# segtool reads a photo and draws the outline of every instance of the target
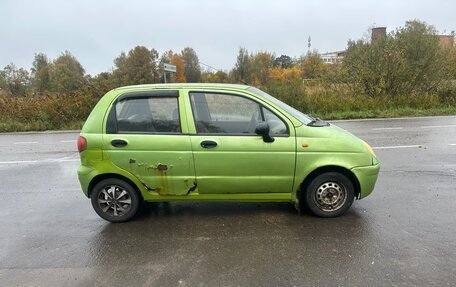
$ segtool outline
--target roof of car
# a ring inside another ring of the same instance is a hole
[[[114,90],[130,90],[150,88],[150,89],[165,88],[177,88],[175,89],[182,88],[208,88],[229,89],[233,89],[244,90],[250,87],[249,85],[237,84],[232,84],[212,83],[169,83],[165,84],[152,84],[136,85],[120,87]]]

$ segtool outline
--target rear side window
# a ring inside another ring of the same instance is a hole
[[[176,97],[157,97],[134,97],[122,99],[116,103],[108,118],[108,123],[107,132],[112,133],[181,133],[181,129],[179,113],[178,98]],[[115,129],[109,126],[115,124]],[[115,114],[115,120],[111,119]]]

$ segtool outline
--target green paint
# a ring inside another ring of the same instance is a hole
[[[379,171],[378,161],[366,143],[347,132],[333,125],[322,127],[307,126],[277,104],[248,90],[249,86],[220,84],[168,84],[124,87],[109,91],[96,105],[83,127],[80,135],[87,139],[87,149],[81,153],[81,165],[78,171],[79,179],[84,193],[89,197],[89,186],[97,176],[113,174],[125,177],[135,184],[146,201],[197,200],[224,201],[296,201],[297,193],[302,182],[316,170],[327,167],[342,168],[356,177],[360,190],[360,199],[372,193]],[[277,115],[289,127],[289,136],[276,136],[273,143],[265,143],[260,135],[197,135],[189,95],[190,91],[219,92],[243,96],[259,103]],[[108,113],[118,97],[126,93],[152,90],[178,90],[179,114],[182,134],[106,134],[106,126]],[[217,142],[217,147],[210,149],[201,148],[200,142],[204,140],[211,140]],[[128,142],[127,146],[119,148],[110,145],[112,139],[122,139]]]

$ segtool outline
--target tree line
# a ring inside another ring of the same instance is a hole
[[[375,97],[383,95],[396,95],[408,93],[433,93],[444,85],[450,85],[450,93],[455,97],[456,89],[450,81],[456,79],[456,50],[455,46],[442,48],[439,44],[436,28],[424,22],[413,20],[375,41],[364,39],[348,42],[344,59],[339,63],[330,64],[324,63],[316,51],[309,52],[299,57],[284,55],[277,56],[273,53],[265,51],[250,52],[244,48],[240,48],[233,68],[228,71],[217,71],[202,65],[194,49],[187,47],[180,52],[166,51],[160,54],[157,50],[141,46],[134,47],[127,53],[123,52],[113,60],[114,67],[109,71],[93,76],[86,74],[82,65],[70,52],[65,51],[55,59],[50,59],[43,53],[36,54],[30,71],[10,64],[0,70],[0,93],[14,97],[47,94],[69,95],[87,86],[96,86],[105,91],[119,86],[155,83],[163,83],[163,63],[169,63],[177,66],[177,72],[168,74],[167,82],[190,82],[247,83],[275,92],[302,94],[302,88],[316,81],[326,87],[336,87],[347,89],[354,93],[360,93]]]
[[[154,49],[149,49],[143,46],[136,46],[127,53],[123,52],[114,59],[114,68],[108,72],[103,72],[93,77],[85,73],[85,70],[81,64],[70,52],[66,51],[53,60],[49,59],[44,53],[35,54],[33,63],[30,72],[23,68],[18,68],[12,63],[0,70],[0,91],[12,96],[18,96],[37,95],[46,93],[65,94],[70,94],[88,85],[103,85],[113,87],[138,84],[159,83],[164,82],[162,67],[164,62],[177,66],[177,72],[167,76],[169,82],[201,82],[201,70],[196,52],[192,48],[186,47],[178,54],[170,50],[165,52],[159,58],[159,53]]]

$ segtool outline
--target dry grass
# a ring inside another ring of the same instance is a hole
[[[282,84],[272,83],[263,89],[272,95],[306,113],[325,119],[337,119],[410,116],[439,115],[456,115],[456,82],[450,82],[443,86],[436,94],[413,94],[397,96],[384,96],[372,97],[357,93],[348,85],[336,85],[326,86],[320,83],[304,84],[300,82],[292,84]],[[80,129],[83,123],[100,97],[107,91],[106,87],[99,88],[89,86],[71,95],[60,95],[50,94],[34,97],[12,97],[0,96],[0,132],[71,129]]]

